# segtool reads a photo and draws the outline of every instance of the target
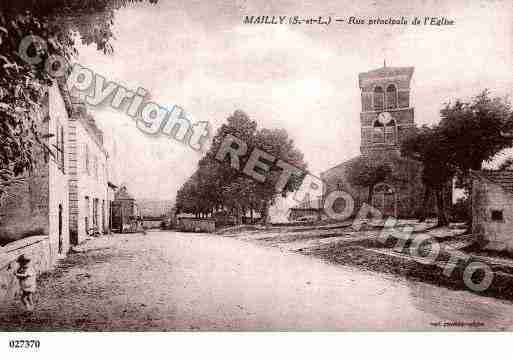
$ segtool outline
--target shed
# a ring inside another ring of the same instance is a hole
[[[506,171],[472,171],[472,214],[473,220],[472,229],[474,240],[486,243],[486,249],[513,252],[513,171],[508,170]]]

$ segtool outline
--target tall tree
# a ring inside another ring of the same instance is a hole
[[[462,176],[467,176],[470,170],[480,170],[484,161],[489,160],[499,152],[504,149],[511,146],[511,140],[501,134],[513,131],[513,120],[510,103],[507,99],[498,97],[491,97],[488,90],[485,90],[467,102],[458,100],[453,103],[447,103],[441,111],[441,120],[438,127],[441,133],[450,146],[449,161],[460,170]]]
[[[293,173],[288,181],[279,193],[276,191],[277,183],[283,170],[275,164],[271,166],[269,173],[266,174],[266,182],[256,184],[256,191],[255,195],[260,201],[260,212],[265,222],[269,221],[269,210],[270,206],[274,205],[278,196],[286,197],[287,194],[298,189],[303,181],[307,166],[304,160],[304,156],[295,146],[293,140],[289,138],[288,133],[283,129],[264,129],[257,131],[255,142],[255,147],[272,155],[277,159],[302,170],[302,173]]]
[[[424,185],[424,194],[423,203],[428,203],[429,198],[433,193],[436,199],[438,219],[438,225],[443,226],[448,224],[447,208],[447,203],[445,203],[444,191],[452,179],[455,173],[455,168],[448,162],[448,155],[450,151],[450,144],[437,126],[430,127],[424,126],[414,130],[410,136],[402,143],[402,153],[406,156],[418,161],[422,163],[422,181]],[[423,211],[420,219],[424,221],[426,214],[426,206],[421,206]]]
[[[218,130],[206,155],[199,161],[198,169],[188,182],[184,184],[177,194],[177,203],[185,203],[180,207],[192,209],[189,199],[194,198],[199,202],[205,203],[211,208],[211,212],[221,208],[235,214],[237,223],[241,222],[242,217],[246,215],[247,211],[260,213],[261,217],[267,220],[269,208],[279,195],[283,196],[299,188],[303,177],[295,173],[278,193],[276,187],[282,168],[276,165],[278,159],[302,169],[306,169],[306,164],[303,159],[303,154],[297,149],[285,130],[281,129],[258,129],[255,121],[242,111],[238,110],[227,118],[226,122]],[[233,135],[247,144],[248,149],[246,154],[239,159],[242,167],[254,149],[257,148],[275,157],[275,163],[269,163],[270,167],[269,172],[264,174],[266,179],[264,182],[259,182],[249,177],[240,170],[232,168],[228,157],[220,163],[215,157],[223,141],[228,134]],[[189,182],[193,181],[194,185]]]
[[[511,146],[511,139],[503,134],[512,132],[513,126],[513,118],[509,101],[503,98],[496,97],[492,98],[486,89],[469,101],[457,100],[453,103],[446,103],[441,112],[441,123],[429,127],[425,126],[416,130],[414,134],[403,143],[402,150],[405,155],[422,162],[423,166],[423,178],[427,192],[432,191],[436,194],[439,220],[439,224],[447,224],[447,218],[445,214],[444,189],[456,175],[459,186],[465,188],[468,194],[471,195],[471,183],[469,177],[470,170],[481,170],[484,161],[490,160],[500,151]]]

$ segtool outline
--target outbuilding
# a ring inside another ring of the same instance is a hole
[[[513,252],[513,171],[507,170],[505,171],[472,171],[472,214],[473,218],[472,229],[474,240],[481,242],[486,245],[486,249]]]

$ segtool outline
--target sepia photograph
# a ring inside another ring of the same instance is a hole
[[[357,2],[341,0],[266,1],[262,0],[0,0],[0,333],[7,353],[44,348],[43,333],[105,333],[159,333],[166,340],[183,331],[195,341],[200,332],[429,332],[436,333],[513,331],[513,3],[508,0],[366,0]]]

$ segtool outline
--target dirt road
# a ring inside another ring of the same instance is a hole
[[[482,297],[469,292],[451,290],[419,282],[410,282],[400,278],[326,263],[318,259],[231,238],[213,235],[166,232],[150,232],[145,236],[137,234],[117,235],[108,239],[91,241],[83,248],[84,252],[71,255],[55,270],[41,278],[37,308],[33,314],[24,313],[16,303],[0,309],[0,330],[317,330],[498,330],[511,329],[513,322],[513,304],[496,299]]]

